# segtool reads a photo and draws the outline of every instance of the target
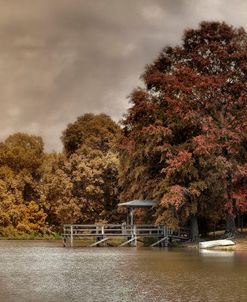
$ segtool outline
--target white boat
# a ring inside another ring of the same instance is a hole
[[[219,246],[231,246],[236,244],[231,240],[227,239],[222,239],[224,240],[218,240],[208,241],[200,242],[199,244],[199,248],[203,249],[208,248]]]

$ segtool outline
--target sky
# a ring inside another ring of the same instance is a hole
[[[47,152],[63,150],[60,139],[62,132],[69,123],[73,123],[80,115],[89,112],[97,114],[103,112],[109,115],[116,121],[120,120],[129,107],[128,96],[134,88],[141,85],[140,76],[143,72],[146,64],[151,63],[165,46],[173,46],[181,44],[184,30],[188,28],[197,28],[200,21],[224,21],[237,27],[241,26],[247,29],[247,0],[242,0],[90,0],[0,0],[0,140],[4,141],[11,133],[22,132],[42,136]]]

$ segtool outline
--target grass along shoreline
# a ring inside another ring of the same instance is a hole
[[[61,240],[62,238],[63,237],[59,234],[58,233],[44,234],[33,233],[27,234],[23,233],[25,234],[14,234],[2,235],[0,236],[0,240]]]

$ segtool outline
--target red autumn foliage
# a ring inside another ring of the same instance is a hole
[[[148,65],[142,77],[145,87],[136,89],[130,96],[132,106],[123,121],[124,129],[124,143],[121,150],[121,183],[123,191],[122,198],[154,198],[161,201],[157,214],[159,222],[164,212],[168,207],[175,207],[181,221],[195,214],[209,220],[219,221],[227,211],[235,216],[238,211],[247,212],[246,187],[247,133],[247,35],[243,28],[234,28],[224,23],[214,22],[203,22],[198,29],[192,29],[185,32],[182,46],[173,47],[166,47],[152,64]],[[179,188],[187,189],[188,194],[182,194]]]

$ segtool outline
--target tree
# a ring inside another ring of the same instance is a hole
[[[72,193],[72,189],[73,185],[71,179],[71,173],[66,169],[67,163],[67,158],[62,154],[52,153],[45,156],[43,164],[41,168],[41,176],[42,174],[40,189],[41,193],[41,197],[40,201],[48,216],[47,220],[52,229],[62,231],[62,225],[68,223],[76,223],[81,216],[80,208],[76,199]]]
[[[40,192],[39,188],[40,180],[40,172],[39,170],[43,160],[43,140],[39,137],[21,133],[17,133],[10,136],[4,142],[0,144],[0,232],[5,235],[25,233],[43,233],[49,231],[49,228],[46,223],[46,218],[47,216],[39,203],[40,199]]]
[[[5,141],[5,142],[0,144],[0,165],[6,165],[12,169],[13,171],[17,173],[24,169],[34,176],[35,176],[38,169],[42,163],[43,157],[43,146],[44,146],[42,138],[38,136],[30,135],[23,133],[17,133],[9,136]]]
[[[67,163],[67,173],[71,175],[72,189],[72,195],[77,199],[81,209],[81,214],[80,221],[86,223],[94,223],[98,221],[102,221],[113,222],[116,218],[117,203],[119,202],[118,197],[118,163],[118,158],[116,153],[109,151],[105,154],[99,150],[94,150],[86,146],[82,146],[79,153],[71,155]]]
[[[37,233],[44,233],[49,232],[49,228],[46,222],[46,218],[47,216],[44,211],[37,202],[33,201],[26,203],[23,199],[21,189],[20,191],[18,181],[14,176],[13,172],[8,167],[4,166],[0,168],[0,233],[7,236],[12,235],[18,234]]]
[[[87,113],[82,116],[78,117],[77,121],[72,124],[68,125],[61,138],[64,145],[64,150],[67,156],[69,156],[74,153],[82,147],[80,146],[86,146],[99,150],[104,153],[107,153],[110,149],[114,148],[114,146],[120,133],[120,128],[110,117],[105,114],[101,114],[97,115]]]
[[[48,155],[45,160],[42,169],[42,202],[48,214],[48,220],[50,224],[60,227],[65,223],[92,223],[102,221],[112,222],[116,221],[117,205],[119,201],[118,197],[119,193],[118,188],[118,156],[116,150],[116,144],[120,132],[120,128],[109,116],[102,114],[98,115],[86,114],[77,119],[74,124],[69,124],[63,133],[62,140],[64,144],[65,155],[59,154]]]
[[[121,168],[120,180],[123,191],[122,198],[154,198],[160,200],[160,204],[157,210],[157,222],[169,222],[174,225],[187,223],[190,219],[194,232],[194,239],[198,238],[197,225],[197,218],[204,219],[214,224],[226,214],[229,228],[228,232],[234,232],[234,218],[238,210],[246,211],[247,207],[246,196],[246,159],[247,125],[246,121],[247,105],[247,69],[246,58],[247,35],[243,28],[236,29],[224,23],[214,22],[202,22],[199,29],[185,31],[182,46],[164,48],[153,64],[148,65],[142,77],[145,87],[134,90],[130,97],[132,105],[123,121],[124,132],[120,158]]]

